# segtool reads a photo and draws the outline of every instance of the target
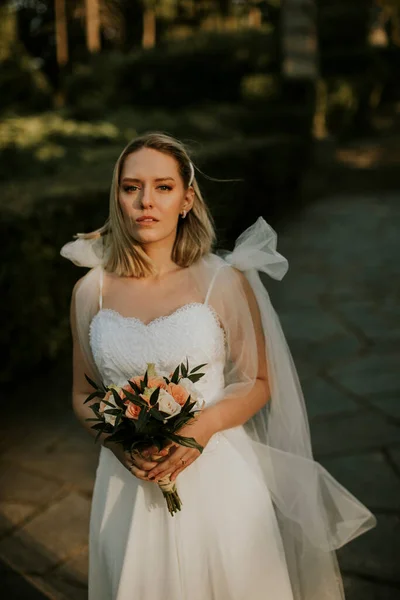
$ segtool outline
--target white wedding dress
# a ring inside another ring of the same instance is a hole
[[[213,436],[200,457],[177,477],[177,487],[183,504],[182,510],[172,517],[168,512],[166,503],[157,484],[137,479],[124,468],[108,448],[101,448],[94,489],[90,525],[89,600],[293,600],[292,592],[282,543],[273,505],[268,490],[223,432]],[[124,384],[135,374],[143,373],[148,362],[154,363],[159,371],[168,373],[187,357],[191,366],[206,363],[205,376],[196,384],[207,402],[212,402],[224,387],[225,338],[214,309],[206,303],[192,302],[167,315],[145,324],[136,318],[123,316],[114,310],[101,307],[90,323],[90,343],[96,364],[105,384]],[[235,434],[245,443],[248,439],[242,427],[238,427]]]

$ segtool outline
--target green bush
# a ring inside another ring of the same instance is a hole
[[[34,60],[26,57],[19,57],[17,56],[1,62],[0,75],[0,114],[7,111],[30,112],[28,111],[46,110],[52,107],[52,101],[51,90],[44,77],[39,70],[35,68]]]
[[[150,50],[138,50],[125,55],[113,52],[104,52],[92,58],[88,65],[77,65],[66,81],[67,101],[74,118],[99,118],[105,111],[123,106],[178,108],[209,102],[240,102],[242,95],[242,78],[253,73],[277,73],[279,69],[277,38],[274,33],[255,31],[243,31],[231,33],[201,33],[188,40],[166,42]]]

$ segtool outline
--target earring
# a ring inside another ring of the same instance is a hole
[[[181,215],[183,219],[185,218],[187,213],[186,210],[183,210],[181,214]]]

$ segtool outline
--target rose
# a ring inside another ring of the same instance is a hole
[[[181,385],[177,384],[171,382],[167,387],[167,391],[174,399],[180,406],[183,406],[187,400],[189,396],[189,392],[183,387]]]
[[[192,401],[199,401],[203,399],[202,395],[196,387],[194,383],[188,378],[181,378],[179,384],[181,386],[185,388],[190,395]]]
[[[132,419],[137,420],[141,411],[141,407],[136,405],[132,402],[128,401],[127,403],[127,407],[125,411],[125,416],[128,418]]]
[[[147,385],[145,389],[145,394],[148,395],[146,392],[151,389],[153,391],[158,388],[166,389],[167,385],[164,379],[160,377],[149,377],[148,380]],[[140,388],[141,388],[141,384],[144,380],[144,376],[136,376],[130,380]],[[132,392],[131,386],[129,384],[123,388],[128,390]]]
[[[159,411],[163,412],[170,416],[166,418],[170,418],[178,414],[181,410],[181,405],[177,402],[175,400],[172,395],[165,390],[161,388],[158,400],[158,407]]]

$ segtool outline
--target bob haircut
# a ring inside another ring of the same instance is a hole
[[[110,193],[109,210],[109,215],[104,225],[97,230],[87,233],[78,233],[73,237],[87,239],[102,239],[107,258],[104,265],[105,270],[113,272],[122,277],[141,277],[157,273],[154,265],[141,246],[134,238],[130,230],[130,224],[123,213],[119,200],[120,178],[125,159],[129,155],[143,148],[151,148],[171,156],[176,160],[179,172],[186,191],[188,189],[191,175],[191,161],[183,143],[169,135],[158,132],[149,132],[135,138],[123,149],[114,167]],[[192,184],[195,194],[193,206],[187,215],[185,219],[179,218],[176,236],[172,252],[172,259],[179,267],[188,267],[210,251],[215,240],[215,233],[212,218],[203,198],[194,175]]]

